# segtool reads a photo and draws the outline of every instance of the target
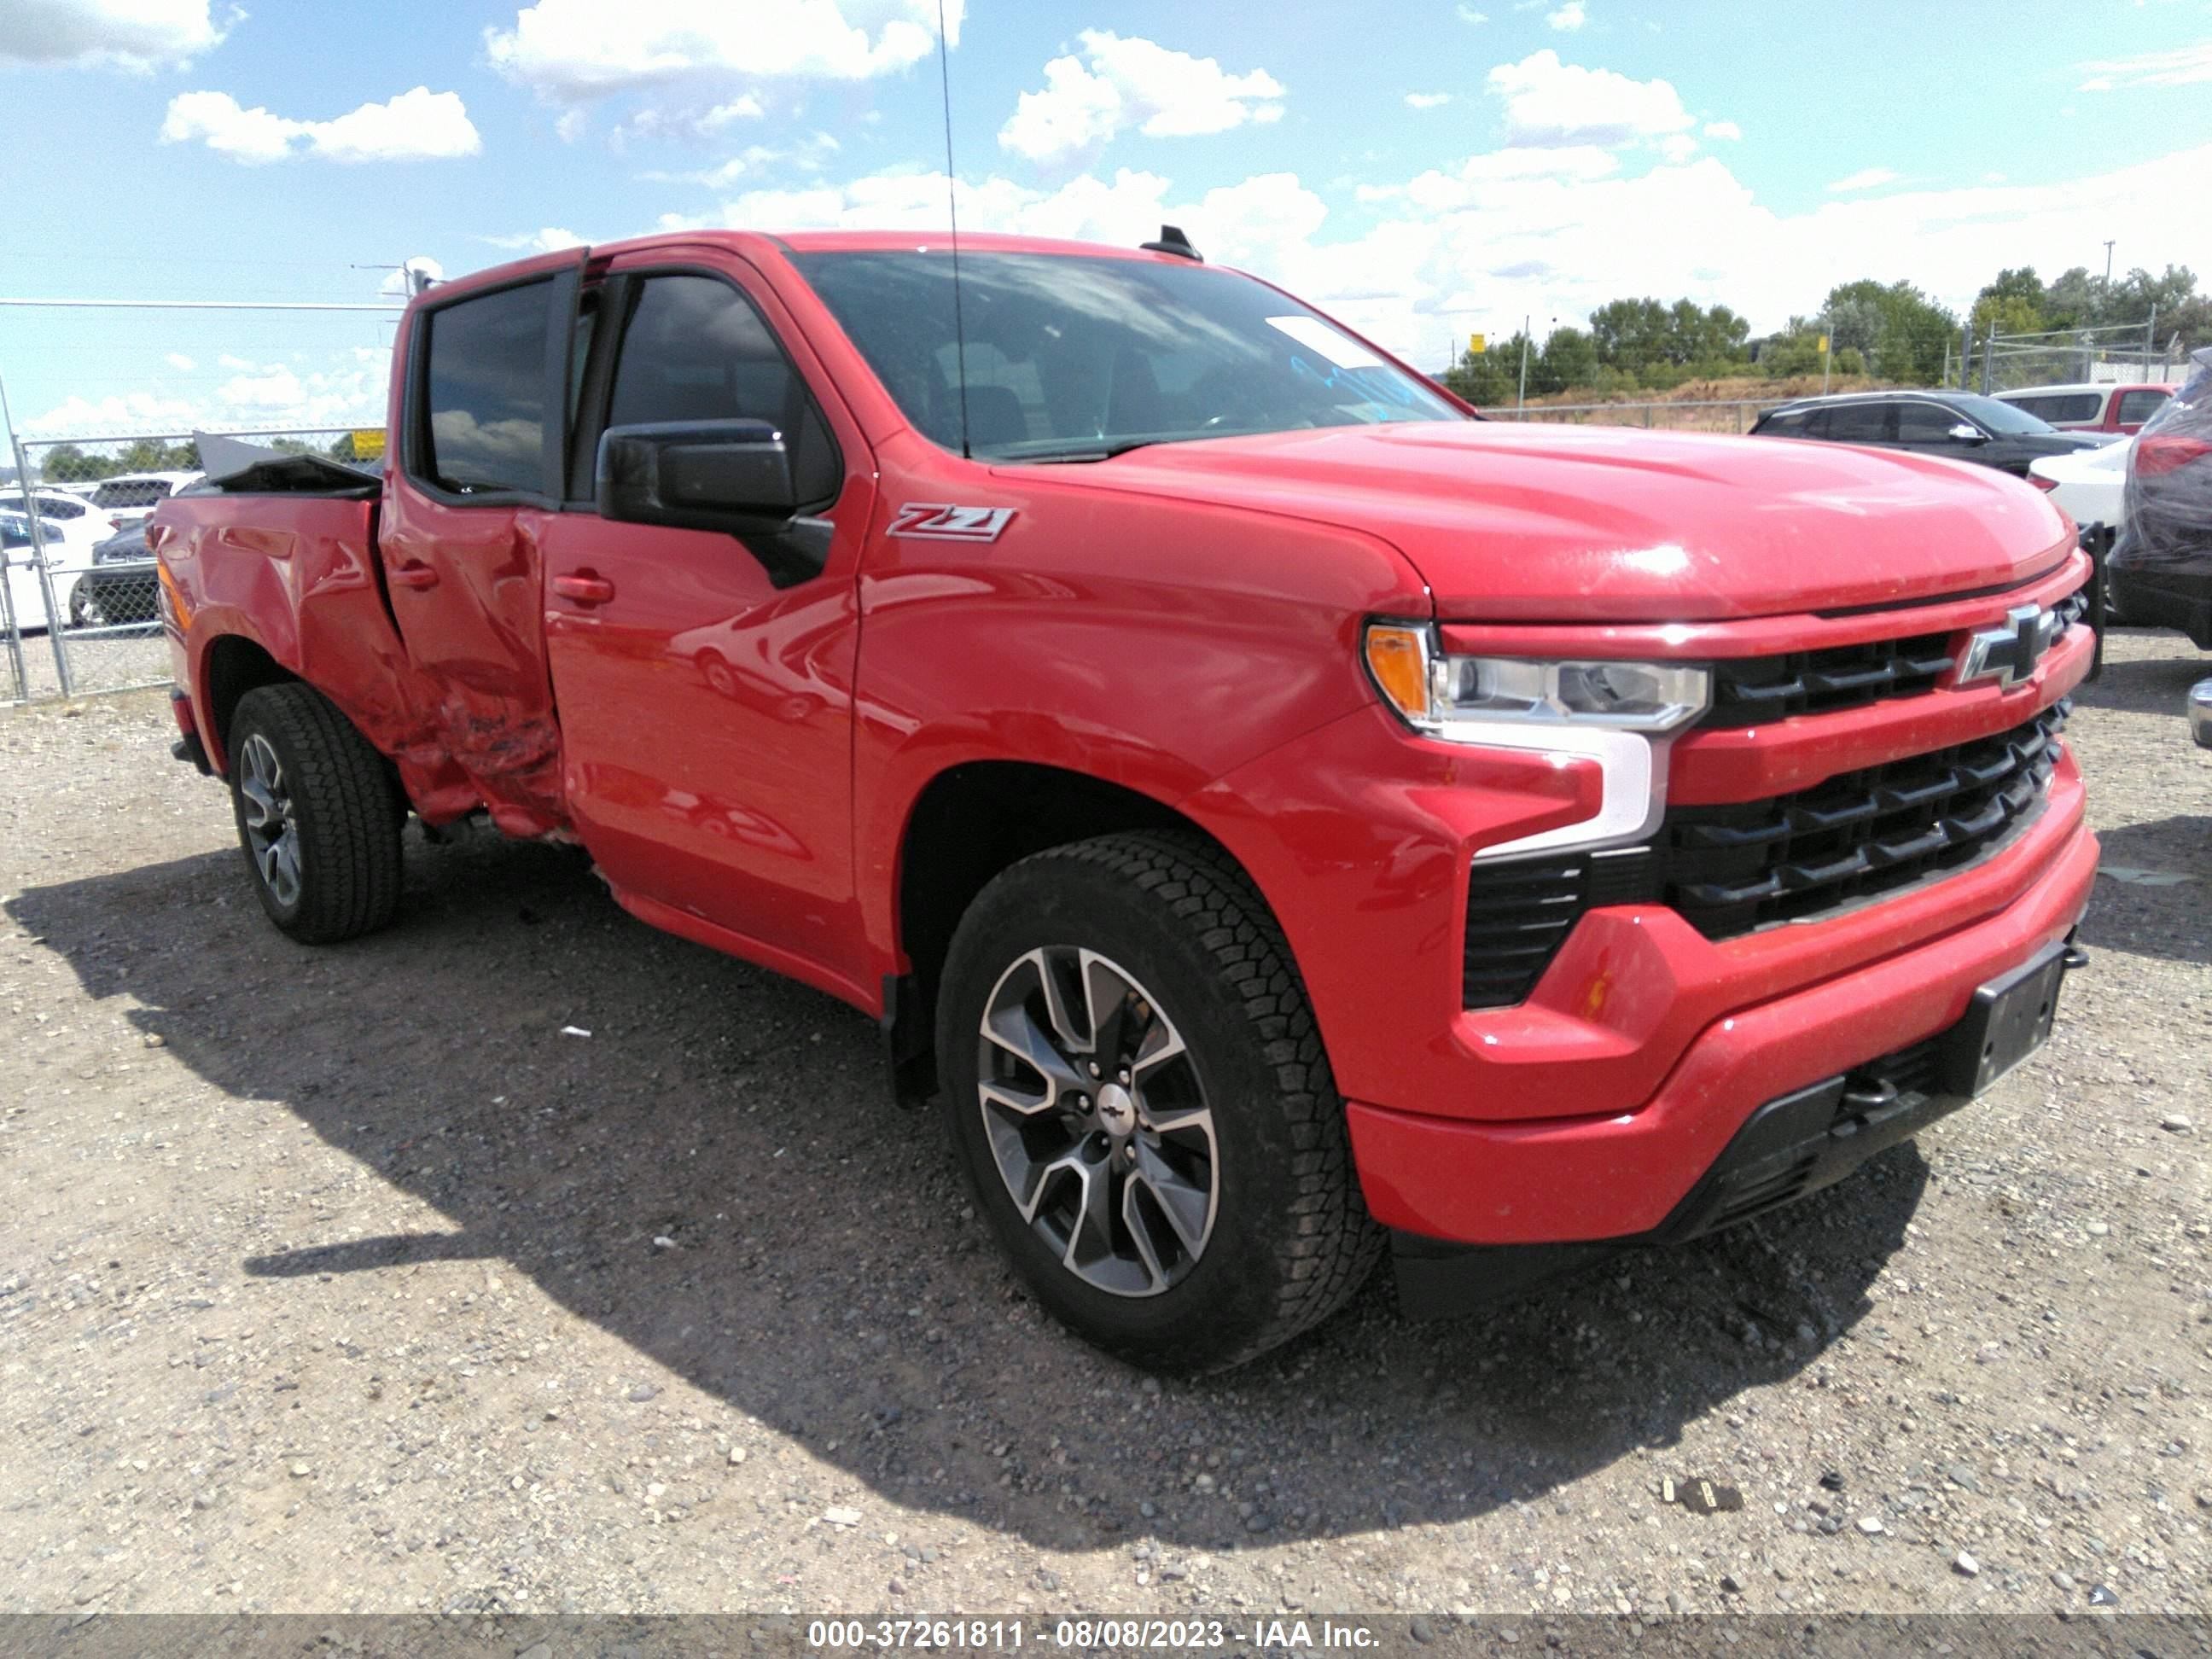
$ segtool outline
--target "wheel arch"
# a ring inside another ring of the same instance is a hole
[[[243,634],[225,633],[210,641],[203,653],[199,679],[208,723],[204,732],[210,760],[217,772],[228,775],[228,734],[238,704],[248,692],[261,687],[298,681],[302,678],[283,664],[264,646]]]
[[[934,1025],[940,973],[959,921],[988,882],[1014,863],[1048,848],[1104,835],[1141,830],[1174,830],[1199,837],[1243,869],[1231,851],[1188,813],[1139,790],[1077,770],[1031,762],[991,758],[957,763],[934,775],[915,798],[900,836],[892,902],[897,946],[908,970],[886,979],[883,1021],[895,1097],[902,1106],[920,1105],[937,1089]]]

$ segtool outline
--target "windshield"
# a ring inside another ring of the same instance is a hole
[[[1947,404],[1976,421],[1992,432],[2010,435],[2049,434],[2056,430],[2047,422],[2011,404],[1995,398],[1972,394],[1960,394],[1945,398]]]
[[[1315,313],[1260,283],[1219,269],[1112,258],[990,252],[963,254],[959,265],[960,340],[956,340],[953,265],[948,252],[804,252],[793,258],[915,428],[940,446],[958,451],[963,426],[960,362],[965,361],[965,425],[972,454],[1008,460],[1094,459],[1143,444],[1348,424],[1470,419],[1420,378],[1387,362]]]

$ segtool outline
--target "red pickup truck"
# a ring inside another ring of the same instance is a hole
[[[1279,1343],[1341,1304],[1389,1248],[1412,1309],[1464,1309],[1588,1255],[1705,1233],[1823,1187],[1982,1089],[2046,1036],[2098,856],[2061,726],[2094,650],[2076,538],[2040,493],[1985,469],[1843,447],[1486,421],[1352,331],[1168,233],[1140,251],[981,235],[684,234],[538,257],[432,289],[400,325],[381,479],[307,464],[258,467],[161,506],[153,522],[185,757],[229,780],[251,880],[273,922],[302,942],[349,939],[393,915],[408,816],[431,829],[481,812],[509,836],[580,841],[622,905],[644,921],[796,976],[880,1020],[896,1101],[936,1099],[989,1223],[1044,1304],[1084,1336],[1144,1364],[1216,1367]]]

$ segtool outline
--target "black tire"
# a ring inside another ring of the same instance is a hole
[[[1362,1203],[1341,1101],[1290,951],[1264,902],[1237,865],[1200,836],[1132,832],[1062,846],[1024,860],[992,880],[963,917],[950,948],[939,1002],[938,1045],[948,1127],[991,1226],[1043,1306],[1077,1334],[1114,1355],[1148,1369],[1195,1372],[1231,1366],[1288,1340],[1337,1310],[1372,1273],[1384,1238]],[[1171,1018],[1210,1111],[1217,1198],[1204,1245],[1165,1287],[1119,1295],[1078,1275],[1023,1215],[994,1154],[979,1090],[985,1064],[980,1029],[995,993],[1029,952],[1073,947],[1099,952],[1148,988],[1155,1011]]]
[[[256,894],[272,922],[291,938],[307,944],[335,943],[368,933],[388,923],[398,905],[402,863],[400,831],[407,808],[382,757],[331,703],[305,684],[293,683],[254,689],[240,699],[225,735],[234,819]],[[265,842],[283,839],[252,824],[257,804],[250,799],[257,743],[267,745],[281,771],[285,822],[294,832],[289,872],[264,870]]]

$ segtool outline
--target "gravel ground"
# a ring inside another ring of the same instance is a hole
[[[1224,1379],[1158,1385],[1060,1335],[1018,1290],[967,1205],[933,1119],[884,1104],[872,1026],[827,999],[629,921],[572,852],[474,836],[409,851],[407,904],[390,933],[335,951],[294,947],[263,921],[238,868],[223,793],[166,757],[169,720],[158,694],[0,713],[0,1004],[8,1012],[0,1182],[0,1611],[1245,1611],[2037,1610],[2087,1607],[2100,1585],[2124,1611],[2212,1612],[2212,757],[2188,746],[2179,708],[2201,659],[2175,636],[2123,634],[2074,724],[2109,866],[2054,1042],[1988,1097],[1817,1199],[1716,1240],[1641,1257],[1475,1322],[1407,1325],[1384,1283],[1304,1343]],[[1744,1508],[1708,1516],[1658,1501],[1667,1475],[1736,1486]]]

